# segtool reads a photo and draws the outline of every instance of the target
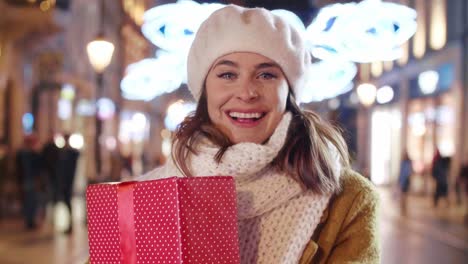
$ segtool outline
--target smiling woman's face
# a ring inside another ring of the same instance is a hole
[[[244,142],[263,143],[270,137],[281,120],[286,108],[286,103],[289,90],[287,81],[280,67],[270,59],[259,54],[246,52],[236,52],[221,57],[216,60],[207,75],[205,84],[206,90],[208,112],[211,122],[227,136],[233,144]]]

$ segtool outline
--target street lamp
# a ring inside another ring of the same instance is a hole
[[[101,33],[92,41],[87,45],[87,52],[89,60],[91,64],[94,69],[98,74],[102,74],[109,64],[110,64],[114,50],[114,45],[110,42],[105,39],[102,33]]]
[[[97,102],[103,95],[103,73],[111,61],[114,50],[114,45],[110,42],[105,39],[103,33],[100,33],[96,38],[87,45],[87,52],[89,60],[96,73],[96,78],[97,88],[95,100],[96,105],[95,122],[96,127],[95,142],[96,175],[99,176],[101,172],[101,155],[99,138],[100,138],[102,130],[102,120],[99,118],[98,113],[99,109],[98,108]],[[101,30],[104,17],[104,1],[102,0],[100,8],[101,8]]]

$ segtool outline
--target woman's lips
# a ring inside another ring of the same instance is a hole
[[[260,111],[227,111],[226,114],[234,125],[245,128],[249,128],[254,127],[261,123],[261,122],[266,114],[266,112]]]

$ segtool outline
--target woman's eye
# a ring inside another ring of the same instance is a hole
[[[264,72],[259,74],[259,78],[267,80],[275,79],[277,76],[274,74],[268,72]]]
[[[220,78],[228,80],[231,80],[235,78],[235,74],[231,72],[226,72],[224,73],[223,73],[216,75]]]

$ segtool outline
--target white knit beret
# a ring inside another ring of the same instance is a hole
[[[311,57],[305,45],[305,41],[297,30],[284,19],[263,8],[245,8],[234,5],[229,5],[216,11],[206,20],[202,23],[196,34],[188,55],[187,68],[188,87],[195,99],[199,101],[206,77],[214,62],[220,57],[235,52],[250,52],[262,55],[274,61],[280,66],[286,77],[290,86],[297,98],[301,96],[300,92],[304,89],[307,81],[308,71],[311,64]]]

